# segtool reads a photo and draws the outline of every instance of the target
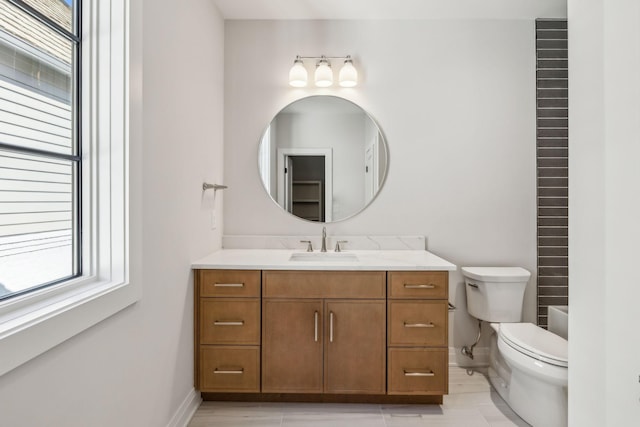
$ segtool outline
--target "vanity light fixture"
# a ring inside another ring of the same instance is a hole
[[[358,77],[357,69],[353,66],[353,62],[349,54],[345,60],[343,66],[340,71],[339,76],[339,83],[341,87],[353,87],[357,85]]]
[[[315,85],[318,87],[330,87],[333,83],[333,72],[330,64],[326,57],[322,56],[317,65],[314,76],[315,78]]]
[[[316,61],[316,68],[314,74],[314,82],[317,87],[329,87],[333,85],[333,71],[331,67],[331,60],[344,60],[344,63],[339,73],[339,85],[342,87],[353,87],[357,85],[358,81],[358,74],[350,55],[342,57],[328,57],[324,55],[320,56],[296,56],[294,63],[289,73],[289,84],[294,87],[306,87],[308,80],[308,72],[304,65],[304,60],[312,60]]]
[[[299,56],[296,56],[294,63],[289,73],[289,84],[294,87],[305,87],[307,84],[308,74],[303,62]]]

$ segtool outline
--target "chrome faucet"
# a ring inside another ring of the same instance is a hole
[[[322,231],[322,235],[321,250],[319,251],[323,252],[327,252],[326,245],[326,227],[323,227]]]

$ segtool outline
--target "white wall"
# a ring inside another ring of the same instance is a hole
[[[569,179],[570,198],[569,239],[570,302],[569,331],[569,414],[570,426],[590,427],[611,426],[636,426],[640,421],[640,344],[638,336],[640,289],[636,281],[640,234],[640,192],[638,188],[640,181],[640,56],[640,4],[634,0],[568,0],[569,33],[570,151]]]
[[[165,0],[151,0],[144,2],[132,0],[132,91],[131,214],[131,280],[143,281],[143,295],[140,302],[5,375],[0,378],[0,424],[13,427],[28,426],[167,426],[186,398],[192,397],[192,361],[193,295],[190,262],[220,247],[220,230],[210,230],[210,194],[203,201],[201,187],[203,179],[222,182],[223,22],[210,0],[188,0],[179,4]]]
[[[387,140],[390,154],[389,175],[378,197],[362,214],[327,227],[329,234],[426,235],[430,250],[458,265],[519,265],[535,273],[536,258],[535,107],[535,48],[533,20],[445,20],[433,21],[409,20],[405,21],[226,21],[225,28],[225,182],[230,187],[225,196],[225,234],[320,234],[321,226],[293,218],[274,204],[263,189],[256,166],[259,138],[268,121],[282,108],[297,98],[315,94],[334,94],[356,102],[375,117]],[[288,72],[296,55],[353,55],[362,82],[354,89],[295,89],[288,86]],[[476,325],[466,314],[461,275],[453,274],[450,300],[459,308],[454,317],[450,345],[470,344],[475,337]],[[535,322],[535,276],[527,289],[525,317]]]

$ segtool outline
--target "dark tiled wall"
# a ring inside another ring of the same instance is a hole
[[[568,305],[568,71],[567,48],[567,20],[536,20],[537,87],[537,203],[538,279],[537,288],[538,324],[546,327],[548,305]]]

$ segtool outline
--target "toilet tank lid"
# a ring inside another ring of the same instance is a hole
[[[461,270],[464,276],[476,280],[492,282],[515,282],[528,281],[531,275],[530,272],[523,268],[519,267],[462,267]]]

